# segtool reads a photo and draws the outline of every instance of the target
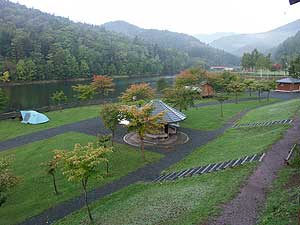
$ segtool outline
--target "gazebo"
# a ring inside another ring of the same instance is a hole
[[[276,81],[277,85],[277,87],[276,91],[283,92],[299,92],[300,90],[300,79],[293,78],[287,77],[289,78],[284,78]]]
[[[158,135],[160,136],[157,137],[165,138],[169,137],[169,135],[176,134],[179,126],[179,122],[184,120],[186,119],[186,115],[179,111],[173,108],[162,101],[160,100],[152,100],[151,103],[153,107],[152,115],[155,115],[159,113],[164,112],[163,121],[165,123],[164,132]],[[158,136],[156,135],[147,134],[148,137],[154,138]]]

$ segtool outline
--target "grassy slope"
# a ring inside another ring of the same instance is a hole
[[[284,224],[297,225],[297,216],[299,208],[298,200],[299,192],[299,176],[300,178],[299,168],[291,167],[286,167],[281,170],[277,178],[273,184],[271,189],[267,197],[267,202],[266,200],[265,208],[261,216],[258,225],[264,225]],[[296,175],[298,177],[297,181],[293,181]],[[288,183],[293,183],[292,185]]]
[[[258,224],[259,225],[288,224],[293,225],[297,225],[297,214],[300,209],[298,201],[299,196],[300,174],[300,159],[299,154],[300,152],[299,145],[294,152],[294,156],[290,161],[290,165],[285,167],[279,172],[278,177],[273,183],[272,187],[267,196],[264,210],[261,215]]]
[[[216,214],[219,210],[215,206],[223,203],[231,199],[238,190],[241,184],[253,169],[254,164],[242,167],[216,173],[208,174],[201,176],[183,179],[173,182],[150,184],[141,183],[132,185],[101,200],[92,205],[92,212],[95,218],[95,224],[116,225],[143,225],[158,224],[165,225],[169,224],[176,225],[185,225],[198,224],[209,216]],[[71,225],[87,224],[86,210],[83,209],[57,223],[57,225]]]
[[[21,182],[13,191],[9,197],[7,203],[1,207],[0,214],[0,224],[13,224],[21,221],[33,215],[37,214],[50,207],[56,204],[72,197],[77,196],[81,193],[81,185],[74,183],[68,183],[64,177],[59,173],[57,173],[57,179],[58,189],[62,194],[57,196],[53,194],[53,189],[51,177],[45,174],[44,170],[41,166],[41,163],[45,162],[51,158],[53,149],[72,149],[75,143],[86,143],[91,141],[95,141],[95,137],[77,133],[68,133],[45,140],[33,143],[8,151],[0,153],[0,156],[15,154],[15,160],[13,164],[13,168],[16,174],[22,178]],[[119,178],[144,165],[139,151],[134,150],[126,145],[121,145],[117,144],[115,148],[115,152],[109,156],[111,169],[110,170],[111,175],[102,180],[91,179],[89,185],[90,189],[100,186]],[[161,155],[147,151],[146,156],[149,161],[155,161],[159,159]]]
[[[144,183],[136,184],[124,189],[93,204],[93,214],[96,219],[95,224],[115,225],[122,224],[178,224],[182,225],[199,224],[204,221],[210,216],[216,215],[220,210],[218,206],[231,199],[237,193],[242,182],[248,177],[255,165],[256,164],[246,164],[248,165],[214,173],[178,180],[174,182],[168,182],[152,184],[146,184]],[[245,154],[251,154],[265,150],[267,146],[273,143],[287,127],[275,126],[277,127],[247,129],[241,130],[232,130],[205,146],[192,153],[193,161],[184,160],[171,169],[172,170],[182,167],[191,167],[195,163],[199,164],[217,161]],[[87,218],[85,208],[69,216],[56,224],[59,225],[70,225],[83,224],[87,223]],[[295,102],[291,102],[285,105],[286,111],[295,112]],[[258,139],[261,144],[256,144]],[[279,103],[278,108],[283,107]],[[251,113],[254,115],[257,109]]]
[[[183,113],[187,114],[187,119],[181,123],[182,126],[187,128],[203,130],[213,130],[219,128],[223,125],[232,117],[238,113],[248,109],[274,102],[279,100],[271,99],[269,101],[263,100],[262,102],[256,101],[251,101],[239,102],[238,104],[232,103],[223,105],[224,117],[221,117],[220,112],[220,105],[215,105],[198,108],[191,108]]]
[[[81,107],[66,109],[62,111],[55,111],[46,113],[50,120],[49,122],[44,124],[34,125],[22,124],[18,119],[10,120],[0,121],[0,141],[6,140],[12,138],[22,135],[59,126],[62,125],[75,122],[82,120],[99,116],[100,106],[88,106],[84,107]]]
[[[252,128],[230,129],[217,139],[204,146],[197,149],[184,159],[170,167],[167,171],[174,171],[209,164],[207,163],[212,163],[224,161],[264,151],[273,143],[280,138],[283,133],[289,126],[275,125],[277,126],[262,127]],[[300,104],[300,100],[291,100],[293,101],[282,102],[252,110],[242,117],[241,122],[250,120],[255,121],[262,121],[268,118],[268,120],[291,118],[296,112]]]

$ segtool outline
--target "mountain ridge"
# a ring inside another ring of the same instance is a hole
[[[211,46],[222,49],[235,55],[240,56],[246,51],[251,51],[255,48],[262,52],[267,53],[273,48],[277,46],[288,38],[296,34],[300,29],[300,19],[295,21],[294,21],[276,28],[265,32],[249,34],[240,34],[223,37],[210,43]]]

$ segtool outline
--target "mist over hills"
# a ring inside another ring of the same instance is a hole
[[[207,34],[198,34],[192,35],[195,37],[200,40],[200,41],[205,43],[208,44],[212,42],[221,38],[229,36],[236,35],[236,33],[232,32],[215,32],[217,33]]]
[[[196,38],[192,36],[186,34],[168,31],[167,30],[145,29],[139,27],[131,24],[124,21],[114,21],[103,24],[102,27],[110,31],[116,32],[133,39],[137,37],[148,43],[154,44],[164,48],[170,48],[178,50],[186,53],[196,61],[199,60],[203,61],[207,65],[238,65],[240,61],[239,58],[222,50],[214,48],[200,41]]]
[[[238,56],[242,56],[244,52],[248,52],[253,50],[255,48],[264,53],[272,52],[272,49],[276,47],[288,38],[295,35],[300,29],[300,20],[295,21],[266,32],[251,34],[240,34],[223,37],[214,41],[209,44],[216,48],[222,49],[233,54]]]

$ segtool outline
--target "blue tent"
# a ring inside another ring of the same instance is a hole
[[[45,115],[41,113],[31,110],[29,111],[21,111],[22,119],[22,123],[31,124],[39,124],[44,123],[49,121],[49,118]]]

